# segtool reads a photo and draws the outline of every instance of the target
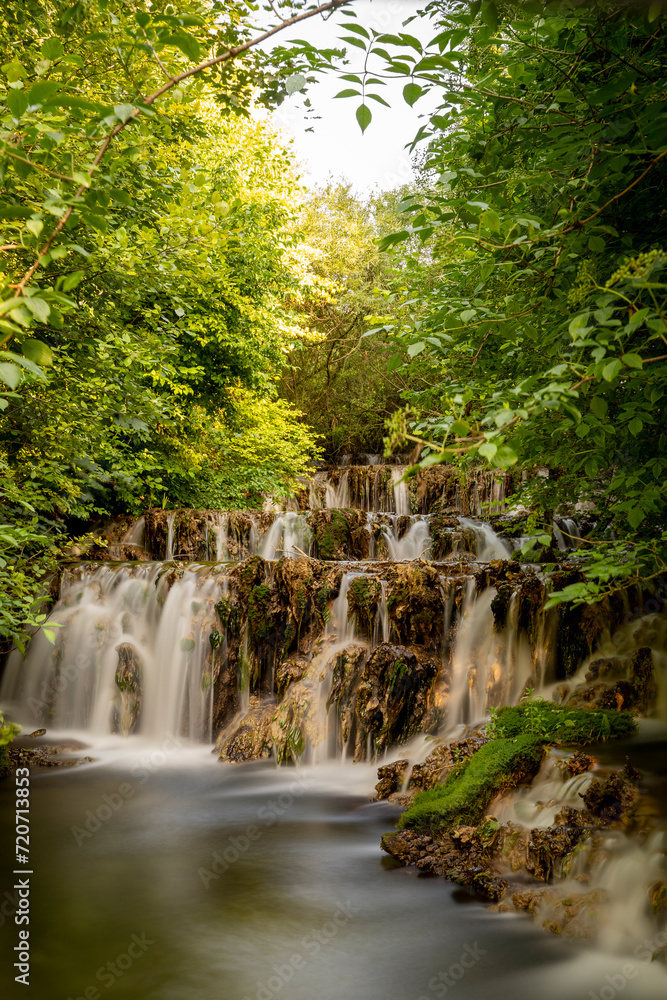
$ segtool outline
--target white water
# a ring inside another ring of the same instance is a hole
[[[397,515],[392,516],[391,530],[388,526],[383,526],[383,534],[387,547],[389,558],[394,561],[406,561],[421,558],[429,559],[432,545],[428,519],[426,516],[416,519],[402,538],[398,537]]]
[[[533,674],[534,669],[528,639],[517,627],[517,601],[512,597],[508,608],[506,629],[495,633],[491,604],[496,594],[495,588],[487,588],[478,596],[475,592],[475,580],[469,580],[465,594],[452,657],[452,675],[446,725],[447,732],[462,724],[470,724],[482,721],[492,706],[504,703],[515,704]]]
[[[267,560],[277,560],[283,557],[296,557],[304,555],[310,555],[310,548],[312,541],[312,533],[307,518],[304,514],[290,512],[275,516],[275,520],[260,542],[256,550],[258,555]]]
[[[476,557],[478,561],[486,562],[496,559],[507,559],[511,555],[512,549],[510,544],[499,537],[489,524],[475,521],[461,516],[458,521],[462,527],[471,531],[475,537],[476,547]]]
[[[168,733],[206,740],[211,739],[212,683],[210,634],[218,625],[214,605],[221,595],[219,584],[187,569],[168,591],[159,581],[160,564],[141,564],[130,567],[98,568],[64,576],[61,598],[53,610],[53,619],[62,625],[53,648],[41,632],[34,637],[24,663],[17,652],[12,654],[0,688],[2,704],[16,704],[35,724],[84,731],[98,737],[114,732],[114,720],[121,707],[121,695],[116,683],[119,644],[132,644],[140,665],[142,706],[137,730],[146,738],[159,740]]]

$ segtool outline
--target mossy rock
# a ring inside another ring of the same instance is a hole
[[[539,768],[545,752],[543,741],[533,736],[521,735],[514,739],[495,739],[483,745],[471,758],[456,766],[450,773],[444,783],[432,789],[418,793],[412,805],[399,819],[399,829],[412,828],[440,831],[463,825],[474,826],[482,819],[492,799],[503,790],[514,786],[535,774]]]
[[[251,589],[248,600],[248,635],[251,642],[255,647],[262,643],[269,635],[273,627],[273,618],[269,611],[269,606],[271,594],[270,589],[266,584],[260,584]]]
[[[360,634],[368,638],[372,638],[375,620],[382,595],[382,587],[378,578],[364,575],[356,578],[350,584],[348,592],[348,607],[350,615],[356,615],[357,629]]]

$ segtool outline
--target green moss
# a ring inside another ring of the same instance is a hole
[[[5,778],[9,774],[11,763],[6,746],[2,745],[0,748],[0,779]]]
[[[349,529],[348,518],[345,516],[347,512],[332,508],[326,522],[321,525],[317,540],[317,550],[320,559],[328,560],[337,558],[344,553],[349,535]]]
[[[402,682],[409,672],[409,669],[405,661],[401,659],[397,659],[394,663],[391,669],[389,681],[389,686],[390,692],[393,696],[396,687]]]
[[[374,622],[382,591],[380,582],[374,577],[361,576],[356,578],[351,582],[348,592],[348,610],[357,617],[357,625],[360,632],[368,637],[372,636]]]
[[[444,783],[417,795],[413,803],[400,819],[398,828],[427,828],[442,830],[463,824],[475,825],[481,820],[492,798],[504,789],[513,786],[539,768],[544,752],[543,741],[534,736],[522,735],[514,739],[495,739],[483,745],[472,757],[458,765],[451,771]]]
[[[241,631],[242,617],[241,609],[239,605],[233,603],[230,598],[225,597],[215,604],[215,607],[223,627],[227,630],[229,637],[238,637]]]
[[[488,731],[493,737],[510,738],[526,734],[538,737],[547,742],[568,745],[580,745],[608,739],[621,739],[632,735],[637,729],[636,721],[630,713],[611,710],[570,709],[541,699],[533,699],[516,706],[503,706],[493,712]]]
[[[210,645],[212,650],[218,649],[223,640],[218,630],[214,630],[209,634],[209,639]]]
[[[252,588],[248,601],[248,623],[249,637],[255,645],[262,642],[269,634],[273,626],[272,617],[269,613],[270,588],[266,585],[262,584]]]

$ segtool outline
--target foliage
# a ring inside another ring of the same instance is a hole
[[[417,794],[412,804],[402,815],[398,824],[399,828],[427,827],[436,830],[450,828],[462,824],[475,824],[482,818],[492,798],[502,790],[512,786],[538,769],[544,752],[540,737],[522,734],[513,739],[495,739],[483,745],[473,756],[454,767],[443,784]]]
[[[397,192],[360,197],[354,194],[349,183],[332,181],[311,193],[303,203],[295,224],[304,239],[299,252],[305,262],[300,299],[295,303],[304,333],[288,357],[281,381],[281,393],[305,412],[308,421],[320,434],[327,457],[333,461],[344,453],[381,452],[385,420],[400,403],[401,393],[409,387],[409,380],[392,373],[394,349],[385,337],[366,338],[366,330],[394,316],[394,308],[386,305],[390,276],[385,255],[379,252],[377,241],[397,225],[396,207],[402,196]]]
[[[17,492],[27,503],[3,502],[0,636],[20,643],[43,618],[36,612],[46,575],[57,567],[58,546],[93,516],[139,511],[154,502],[176,505],[256,505],[261,490],[286,491],[314,453],[313,439],[295,411],[276,401],[276,380],[296,332],[290,305],[301,283],[293,258],[292,202],[297,186],[290,155],[269,128],[250,115],[255,98],[270,108],[307,83],[312,64],[326,65],[336,53],[311,51],[301,43],[271,50],[257,48],[262,18],[269,33],[341,4],[291,3],[277,16],[273,4],[187,0],[175,5],[98,0],[68,6],[48,0],[28,0],[0,11],[0,226],[0,449],[6,461],[0,472],[4,493]]]
[[[383,78],[405,76],[407,104],[439,96],[439,106],[426,114],[414,142],[425,141],[424,178],[438,178],[407,200],[403,227],[380,244],[393,255],[397,275],[392,300],[402,319],[383,328],[407,354],[404,375],[423,382],[403,395],[409,408],[395,415],[389,427],[388,447],[402,447],[407,439],[424,445],[417,469],[449,459],[464,464],[482,460],[497,468],[547,466],[553,471],[553,503],[580,497],[596,503],[598,529],[592,540],[631,539],[639,528],[652,547],[649,576],[667,559],[663,527],[665,518],[667,327],[664,231],[667,131],[665,36],[661,5],[530,3],[519,5],[433,0],[422,14],[433,21],[433,36],[426,46],[405,31],[393,37],[365,30],[365,62],[356,84],[364,106]],[[627,544],[619,562],[636,570],[645,557]],[[602,548],[600,564],[619,565],[618,551]],[[424,243],[420,254],[402,248],[416,238]]]
[[[14,723],[5,721],[3,713],[0,710],[0,747],[4,747],[20,734],[21,730],[20,726]]]
[[[547,742],[568,745],[580,745],[610,739],[624,739],[636,732],[637,724],[631,713],[625,711],[570,709],[541,698],[527,697],[517,706],[503,706],[493,710],[487,728],[487,733],[495,739],[513,738],[525,733]]]

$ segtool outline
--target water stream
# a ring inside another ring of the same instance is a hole
[[[466,1000],[531,997],[611,1000],[609,976],[629,962],[635,971],[621,991],[627,1000],[655,1000],[664,995],[665,972],[636,955],[637,939],[619,932],[620,916],[595,944],[572,946],[545,935],[519,915],[491,915],[465,891],[392,865],[378,842],[399,816],[396,807],[371,801],[378,763],[405,754],[422,760],[430,750],[424,735],[387,752],[359,729],[380,706],[382,676],[362,673],[379,650],[396,678],[416,647],[416,665],[436,663],[423,717],[442,720],[432,735],[448,736],[482,720],[494,705],[517,702],[528,686],[555,697],[556,613],[544,613],[521,596],[522,574],[534,588],[543,586],[533,568],[512,564],[513,586],[500,617],[496,604],[503,588],[485,582],[491,560],[508,560],[514,545],[479,518],[481,502],[502,505],[505,480],[475,479],[464,515],[461,483],[444,529],[451,541],[446,558],[434,560],[433,514],[417,512],[400,466],[384,467],[369,458],[366,470],[350,464],[315,476],[306,511],[267,503],[264,512],[209,512],[183,525],[176,512],[162,513],[162,551],[150,553],[151,513],[131,526],[121,543],[145,549],[145,562],[74,565],[65,572],[53,617],[60,625],[54,647],[38,634],[25,660],[14,651],[1,677],[0,705],[29,730],[45,725],[47,742],[81,740],[95,764],[33,772],[31,860],[34,866],[33,987],[40,1000],[85,996],[87,989],[129,1000],[274,1000],[341,1000],[421,1000],[450,995]],[[274,759],[242,764],[221,764],[210,752],[222,726],[241,727],[251,716],[280,710],[286,728],[299,726],[303,747],[299,765],[276,768]],[[497,802],[497,816],[532,828],[548,826],[561,806],[578,803],[589,775],[565,781],[550,757],[536,782]],[[611,889],[614,914],[664,863],[664,845],[658,834],[648,847],[622,835],[597,878],[601,888]],[[626,661],[641,644],[651,646],[659,672],[658,712],[667,718],[666,618],[657,612],[620,628],[581,662],[574,684],[599,655]],[[312,517],[338,510],[354,513],[350,538],[368,537],[363,559],[332,558],[320,567],[306,558],[318,549]],[[12,780],[0,784],[3,832],[12,841]],[[562,521],[556,541],[569,552],[579,541],[575,522]],[[112,974],[104,966],[127,954],[134,937],[135,958]],[[294,672],[280,692],[276,672],[287,664]],[[1,918],[10,928],[11,893]],[[308,591],[318,571],[321,589]],[[202,561],[185,558],[196,546]]]

